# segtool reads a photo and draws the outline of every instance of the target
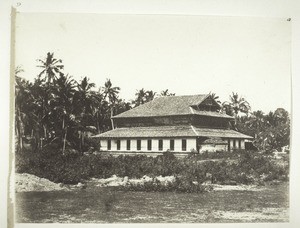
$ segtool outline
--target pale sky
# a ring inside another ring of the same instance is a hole
[[[25,71],[21,76],[31,80],[40,72],[36,59],[45,58],[47,52],[54,52],[54,56],[63,60],[65,71],[78,80],[86,76],[99,87],[104,84],[106,78],[110,78],[115,86],[121,87],[120,97],[129,100],[134,98],[137,89],[153,90],[159,92],[166,89],[179,95],[203,94],[211,91],[219,95],[222,101],[228,100],[232,91],[237,92],[249,102],[253,110],[273,111],[277,108],[281,107],[290,111],[291,101],[291,75],[290,71],[291,63],[291,23],[284,18],[259,18],[203,16],[121,15],[79,14],[50,14],[18,13],[16,20],[15,66],[21,65]]]

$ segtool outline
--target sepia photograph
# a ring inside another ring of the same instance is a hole
[[[291,60],[292,18],[278,17],[119,14],[15,12],[13,23],[13,73],[12,80],[14,84],[13,138],[14,176],[14,223],[86,223],[99,224],[122,223],[288,223],[290,215],[290,156],[294,153],[291,149]]]

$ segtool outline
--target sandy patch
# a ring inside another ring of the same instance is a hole
[[[217,191],[235,191],[233,190],[240,191],[261,191],[265,190],[265,188],[260,186],[254,185],[224,185],[212,184],[214,190]]]
[[[220,211],[214,212],[214,217],[220,218],[222,219],[237,220],[241,220],[245,222],[254,222],[258,220],[259,221],[274,220],[278,221],[287,222],[289,217],[289,213],[287,209],[283,208],[265,208],[260,212],[246,211],[242,212],[232,211]]]
[[[148,182],[151,182],[157,180],[161,183],[164,184],[171,183],[175,181],[175,177],[173,176],[166,176],[164,177],[160,176],[153,178],[152,178],[146,175],[139,179],[133,179],[135,178],[130,179],[127,177],[119,177],[115,175],[112,176],[112,177],[104,179],[100,179],[92,178],[91,181],[97,183],[96,187],[97,186],[101,187],[110,186],[125,186],[129,184],[138,185],[142,185]]]
[[[146,175],[139,179],[130,179],[127,177],[119,177],[115,175],[112,176],[112,177],[104,179],[100,179],[92,178],[91,181],[97,184],[95,185],[99,187],[112,186],[125,186],[129,184],[138,185],[142,185],[148,182],[151,182],[156,180],[160,182],[162,184],[166,185],[175,181],[176,180],[174,176],[164,176],[166,177],[159,176],[152,178]],[[265,190],[265,188],[261,186],[253,185],[229,185],[209,184],[202,184],[205,186],[212,186],[214,191],[261,191]]]

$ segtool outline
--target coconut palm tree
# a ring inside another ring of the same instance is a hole
[[[116,114],[119,114],[126,111],[130,110],[132,107],[131,108],[131,104],[130,102],[126,102],[126,101],[122,99],[118,99],[117,103],[116,104]]]
[[[248,114],[248,113],[250,110],[250,106],[248,102],[242,97],[238,97],[240,96],[236,93],[232,92],[232,95],[230,96],[230,100],[228,103],[227,101],[223,103],[223,108],[227,114],[232,115],[236,117],[241,113],[243,113]]]
[[[91,94],[90,98],[91,104],[91,110],[90,108],[92,115],[91,114],[93,126],[94,125],[95,125],[98,133],[101,133],[102,131],[107,129],[108,128],[104,127],[104,122],[109,121],[110,117],[110,111],[109,107],[108,102],[104,100],[103,94],[97,91],[91,91],[90,94]]]
[[[135,93],[136,97],[137,98],[133,101],[134,107],[136,107],[140,105],[145,103],[146,91],[145,92],[144,88],[141,89],[136,91],[138,92]]]
[[[50,115],[49,116],[50,110],[50,101],[53,97],[52,88],[54,87],[50,86],[47,90],[44,83],[37,77],[34,82],[30,86],[29,90],[31,99],[27,103],[26,101],[26,106],[28,110],[28,126],[31,130],[31,135],[34,141],[33,140],[32,146],[34,146],[34,150],[43,148],[43,143],[48,140],[50,125],[49,119]],[[24,100],[23,103],[25,104]]]
[[[62,153],[64,154],[66,146],[67,140],[68,131],[70,127],[71,123],[73,119],[73,112],[74,110],[73,101],[75,90],[76,83],[71,76],[60,73],[59,77],[56,81],[56,85],[53,91],[54,97],[50,103],[51,109],[50,113],[51,117],[54,117],[54,123],[53,121],[54,131],[59,134],[62,142]]]
[[[37,61],[41,63],[41,65],[36,66],[42,68],[42,70],[39,74],[38,76],[39,78],[43,76],[44,74],[44,78],[41,80],[47,81],[48,85],[51,83],[53,83],[59,74],[60,73],[61,73],[64,67],[64,65],[62,65],[62,60],[60,59],[55,59],[54,57],[54,53],[52,53],[48,52],[45,60],[38,59]]]
[[[154,92],[151,90],[150,90],[146,92],[145,103],[151,101],[155,98],[156,94],[156,92]]]
[[[36,66],[42,68],[42,70],[39,74],[37,80],[35,78],[34,89],[37,93],[36,94],[37,101],[36,104],[40,106],[37,116],[42,122],[37,123],[37,126],[42,124],[43,132],[44,137],[40,139],[47,141],[49,140],[49,131],[51,127],[49,126],[50,122],[49,118],[50,118],[49,114],[51,110],[49,106],[53,97],[53,91],[55,90],[54,86],[59,77],[61,77],[62,71],[64,67],[61,59],[55,59],[53,53],[48,52],[46,57],[44,60],[40,59],[37,60],[41,65]]]
[[[94,83],[90,83],[88,78],[86,77],[85,77],[79,82],[81,83],[77,83],[77,90],[75,94],[74,101],[75,101],[74,105],[77,106],[78,110],[78,112],[82,115],[84,115],[88,113],[92,113],[93,105],[93,99],[92,101],[93,94],[91,89],[95,87],[95,85]]]
[[[82,151],[84,144],[85,133],[92,120],[92,115],[95,114],[95,110],[97,107],[96,100],[96,96],[95,98],[94,94],[91,89],[96,86],[95,85],[94,83],[90,83],[88,78],[84,77],[80,82],[81,83],[77,83],[77,91],[75,92],[73,106],[75,107],[76,115],[76,116],[78,120],[78,127],[79,143],[79,147]]]
[[[221,104],[220,99],[219,101],[219,96],[215,95],[217,94],[215,93],[210,92],[209,94],[210,98],[214,100],[219,104]]]
[[[175,96],[175,93],[170,93],[168,89],[161,91],[160,96]]]
[[[120,90],[120,87],[113,87],[112,83],[110,79],[107,79],[105,83],[104,87],[102,87],[103,93],[102,93],[104,96],[104,100],[107,100],[109,104],[111,113],[111,124],[113,130],[114,128],[114,126],[112,118],[114,113],[115,103],[117,102],[118,98],[118,94]]]
[[[21,72],[23,72],[22,68],[18,67],[17,67],[15,71],[15,131],[17,139],[17,151],[22,151],[23,147],[23,138],[25,135],[25,130],[28,120],[28,114],[29,116],[28,110],[29,110],[27,106],[28,106],[32,99],[32,97],[30,93],[30,83],[27,81],[18,76]]]
[[[156,92],[154,92],[151,90],[145,91],[143,87],[142,89],[138,90],[137,91],[135,95],[136,95],[136,99],[132,102],[134,105],[134,107],[136,107],[143,104],[148,102],[154,99],[156,95]]]
[[[265,116],[263,112],[259,110],[257,111],[255,111],[248,116],[243,116],[239,118],[238,119],[238,130],[246,134],[248,134],[257,137],[257,136],[266,126]],[[246,132],[241,130],[241,128],[247,129],[247,131]]]

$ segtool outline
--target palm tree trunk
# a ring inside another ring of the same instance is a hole
[[[39,125],[35,125],[34,136],[34,149],[35,151],[40,149],[40,127]]]
[[[65,152],[66,142],[67,133],[67,129],[65,129],[64,137],[63,142],[63,146],[62,153],[64,156]]]
[[[81,134],[81,150],[83,156],[83,152],[84,140],[84,131],[82,131]]]
[[[112,129],[114,129],[114,125],[113,118],[112,119],[113,115],[113,107],[111,107],[111,121]]]
[[[83,154],[83,147],[84,141],[83,136],[84,134],[82,130],[80,130],[79,133],[79,148],[81,153]]]
[[[99,115],[100,114],[96,113],[96,124],[98,135],[100,132],[100,128],[99,119]]]
[[[23,137],[22,139],[23,133],[23,124],[22,122],[20,109],[17,110],[18,114],[17,116],[18,120],[18,124],[16,124],[16,130],[18,141],[18,150],[22,151],[23,147],[23,139],[22,141]]]
[[[43,125],[44,134],[44,138],[46,141],[47,137],[47,129],[45,125]]]
[[[97,131],[99,135],[100,132],[100,126],[98,118],[96,121]]]
[[[65,125],[65,116],[63,116],[62,127],[62,132],[64,132],[64,135],[62,141],[63,139],[63,144],[62,153],[64,156],[66,142],[66,138],[67,132],[64,125]]]

